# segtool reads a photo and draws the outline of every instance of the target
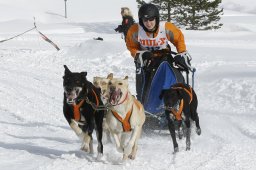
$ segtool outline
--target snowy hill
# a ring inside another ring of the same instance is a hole
[[[0,169],[9,170],[43,170],[84,169],[88,170],[103,169],[116,169],[139,170],[143,169],[154,170],[178,169],[201,170],[216,170],[225,169],[240,170],[256,170],[256,123],[256,25],[255,21],[256,17],[253,12],[256,6],[248,5],[252,1],[232,0],[226,0],[223,4],[228,10],[222,18],[224,25],[222,29],[214,31],[183,31],[189,51],[193,58],[192,63],[197,69],[195,77],[195,87],[199,100],[199,106],[198,110],[202,129],[202,135],[198,136],[192,130],[192,143],[190,151],[185,151],[185,140],[179,140],[180,151],[174,156],[170,134],[167,133],[148,135],[144,134],[139,142],[139,146],[137,158],[122,165],[118,164],[121,154],[117,152],[114,145],[109,143],[104,145],[104,155],[102,161],[95,161],[96,154],[90,155],[79,150],[80,141],[68,125],[62,113],[63,90],[62,83],[62,77],[64,73],[63,65],[66,64],[73,71],[87,71],[89,81],[95,76],[105,76],[111,72],[120,77],[129,76],[130,91],[135,94],[135,70],[133,61],[120,35],[115,33],[113,29],[118,23],[117,21],[105,22],[77,22],[70,19],[56,22],[53,18],[58,16],[54,15],[49,19],[42,20],[36,16],[38,28],[59,46],[61,50],[59,51],[43,40],[36,31],[32,31],[22,36],[0,44],[0,111],[1,115],[0,122]],[[33,19],[30,14],[32,9],[23,10],[18,8],[14,3],[1,1],[1,16],[8,11],[14,11],[13,15],[0,18],[0,41],[33,27]],[[41,8],[36,12],[43,16],[47,10]],[[102,37],[105,41],[94,41],[94,37]],[[21,13],[14,15],[16,11]],[[38,5],[35,9],[39,9]]]

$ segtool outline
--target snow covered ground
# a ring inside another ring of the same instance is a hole
[[[244,7],[245,2],[252,2],[235,0],[222,3],[229,11],[221,18],[224,25],[222,29],[214,31],[183,31],[189,51],[193,58],[192,64],[197,68],[195,80],[195,87],[199,100],[199,114],[202,131],[202,135],[198,136],[192,131],[192,145],[190,151],[185,151],[185,140],[179,140],[180,150],[176,155],[172,154],[173,150],[171,138],[168,133],[149,135],[144,134],[139,142],[139,148],[137,158],[133,161],[129,161],[125,164],[119,164],[121,154],[117,152],[114,145],[109,143],[104,145],[104,156],[102,161],[96,161],[96,154],[90,155],[80,151],[80,141],[68,125],[62,113],[63,90],[62,83],[62,78],[64,71],[63,65],[66,64],[73,71],[87,71],[90,82],[94,76],[105,76],[111,72],[120,77],[129,76],[130,90],[135,94],[135,84],[134,63],[121,38],[120,34],[116,34],[113,30],[118,23],[114,22],[96,23],[77,23],[69,21],[53,22],[54,14],[49,22],[38,22],[37,27],[59,46],[61,50],[57,51],[40,37],[36,31],[32,31],[20,37],[0,44],[0,115],[0,169],[7,170],[45,170],[82,169],[91,170],[100,169],[105,170],[114,169],[137,170],[146,169],[151,170],[184,169],[217,170],[226,169],[239,170],[252,170],[256,169],[256,54],[256,15],[250,11],[255,8],[247,3],[248,8]],[[0,41],[33,27],[33,22],[30,18],[5,21],[4,16],[0,21]],[[101,36],[105,41],[96,41],[92,38]]]

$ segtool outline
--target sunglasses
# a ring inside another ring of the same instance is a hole
[[[142,21],[145,22],[150,21],[154,21],[155,19],[155,17],[150,17],[152,18],[142,18]]]

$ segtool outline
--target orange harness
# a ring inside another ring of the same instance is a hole
[[[77,121],[80,121],[81,119],[80,107],[83,105],[84,101],[84,99],[80,101],[77,105],[75,104],[71,105],[73,106],[74,119]],[[92,90],[96,100],[96,105],[98,106],[99,105],[99,101],[97,96],[94,90]],[[94,114],[95,112],[97,110],[94,110]]]
[[[182,120],[182,117],[181,117],[184,105],[184,100],[183,98],[180,102],[179,109],[177,110],[173,108],[171,109],[171,113],[174,115],[177,120]],[[192,91],[192,90],[191,86],[189,90],[184,87],[173,87],[173,89],[182,89],[186,92],[187,92],[190,97],[190,102],[188,103],[191,103],[193,98]]]
[[[128,132],[131,131],[130,118],[132,114],[133,108],[133,104],[131,108],[129,111],[128,111],[124,119],[122,119],[122,117],[116,112],[112,110],[111,111],[112,113],[115,117],[117,119],[122,123],[123,129],[124,132]],[[136,100],[134,100],[134,104],[140,109],[141,106],[140,105],[138,101]]]

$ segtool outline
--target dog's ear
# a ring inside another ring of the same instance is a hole
[[[113,73],[111,73],[107,76],[107,80],[108,79],[112,80],[113,78]]]
[[[185,98],[184,97],[184,90],[181,88],[175,89],[177,92],[179,99]]]
[[[67,74],[71,73],[71,72],[65,64],[64,66],[65,70],[65,74]]]
[[[86,79],[87,73],[88,72],[81,72],[82,77]]]
[[[160,100],[162,100],[164,95],[167,90],[168,89],[163,89],[160,94],[159,97]]]
[[[125,76],[124,80],[128,80],[128,76]]]

